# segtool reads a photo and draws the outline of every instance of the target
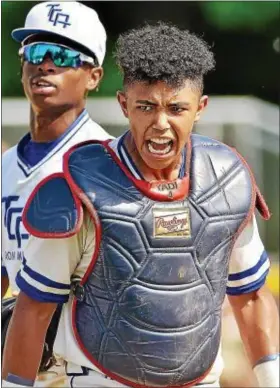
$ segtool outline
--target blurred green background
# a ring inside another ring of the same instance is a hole
[[[209,1],[107,1],[81,1],[86,5],[96,10],[105,26],[108,36],[108,49],[104,66],[106,75],[97,96],[113,96],[121,84],[120,76],[114,64],[112,53],[116,36],[129,28],[135,27],[146,21],[152,21],[163,20],[172,22],[183,28],[187,28],[203,37],[213,47],[217,62],[216,71],[207,78],[206,82],[207,92],[218,95],[225,94],[239,94],[254,95],[272,102],[278,102],[278,88],[279,84],[276,75],[279,70],[279,23],[279,2],[258,1],[225,1],[221,2]],[[23,26],[25,17],[30,8],[38,2],[27,1],[1,1],[2,13],[2,96],[23,96],[19,77],[18,44],[11,39],[10,34],[13,28]]]

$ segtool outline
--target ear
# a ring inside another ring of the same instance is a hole
[[[22,58],[21,59],[20,74],[20,80],[23,85],[23,76],[24,66],[25,64]]]
[[[96,89],[101,81],[103,77],[104,72],[102,67],[95,67],[97,68],[92,68],[90,72],[90,76],[88,80],[87,87],[87,91],[91,91]]]
[[[127,100],[124,92],[122,91],[118,91],[117,94],[117,98],[123,113],[126,118],[128,118],[127,104]]]
[[[206,107],[208,103],[208,96],[204,95],[200,98],[200,99],[197,111],[195,116],[195,120],[194,120],[195,122],[199,121],[201,114]]]

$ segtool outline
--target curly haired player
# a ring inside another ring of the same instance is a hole
[[[24,224],[33,236],[24,252],[29,265],[24,262],[16,279],[20,292],[8,339],[8,349],[14,349],[24,336],[24,342],[14,358],[8,350],[4,358],[3,376],[16,375],[33,384],[48,322],[59,300],[64,306],[54,348],[66,361],[70,387],[169,387],[218,387],[222,366],[220,351],[221,307],[227,292],[233,308],[247,352],[261,387],[278,387],[278,314],[273,298],[264,285],[269,268],[269,260],[259,236],[254,213],[256,208],[266,220],[270,214],[246,162],[238,153],[226,145],[208,137],[192,134],[192,129],[207,104],[208,98],[203,92],[203,77],[214,68],[213,55],[205,42],[198,37],[174,26],[159,23],[130,31],[120,37],[117,44],[116,58],[124,78],[124,90],[118,93],[118,101],[130,124],[130,129],[117,139],[104,142],[92,141],[75,146],[65,154],[63,173],[48,176],[33,192],[24,210]],[[30,324],[36,317],[37,321],[30,330]],[[31,340],[35,343],[31,351],[29,345]]]

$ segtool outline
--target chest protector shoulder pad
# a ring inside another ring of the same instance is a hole
[[[85,145],[75,147],[66,155],[64,176],[68,182],[61,180],[65,200],[53,207],[53,212],[63,208],[67,219],[59,222],[56,231],[50,208],[46,209],[40,198],[40,190],[35,193],[26,213],[26,228],[29,224],[41,227],[40,233],[58,233],[58,237],[76,232],[81,222],[81,202],[87,208],[94,222],[96,231],[96,248],[86,274],[76,288],[76,296],[73,307],[73,325],[76,338],[86,356],[107,375],[120,382],[132,387],[190,387],[202,380],[209,371],[217,355],[220,339],[221,308],[225,294],[230,253],[236,237],[251,216],[255,206],[257,194],[253,177],[245,162],[233,150],[221,143],[205,137],[193,135],[191,154],[186,174],[190,184],[185,186],[178,180],[150,188],[147,182],[135,180],[121,164],[107,146],[90,142]],[[53,220],[51,229],[41,222],[35,221],[37,212]],[[176,188],[190,187],[190,191],[176,197]],[[161,193],[165,189],[171,193],[165,200]],[[260,206],[265,214],[265,208]]]

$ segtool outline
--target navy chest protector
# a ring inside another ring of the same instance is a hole
[[[56,174],[43,182],[34,192],[24,212],[25,225],[30,232],[41,237],[66,237],[77,233],[81,225],[84,206],[89,212],[96,227],[96,248],[90,265],[84,277],[74,288],[73,323],[76,338],[86,356],[108,376],[131,387],[189,387],[202,380],[214,363],[219,347],[221,331],[221,308],[225,295],[230,253],[236,238],[251,216],[257,203],[265,218],[269,218],[269,212],[255,185],[251,172],[240,156],[226,145],[202,136],[192,135],[187,153],[188,160],[185,178],[169,182],[155,182],[151,184],[133,178],[106,145],[90,142],[74,147],[65,156],[63,174]]]

